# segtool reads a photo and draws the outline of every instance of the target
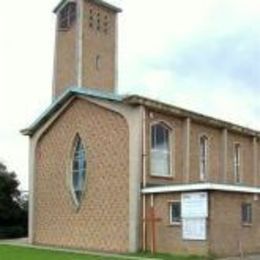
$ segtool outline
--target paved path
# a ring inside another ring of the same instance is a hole
[[[0,245],[11,245],[24,247],[37,249],[53,251],[65,252],[72,253],[83,254],[96,256],[111,257],[119,259],[140,260],[162,260],[164,259],[155,258],[151,258],[139,257],[115,254],[95,252],[86,251],[82,250],[76,250],[70,249],[56,248],[44,246],[40,246],[28,244],[28,239],[26,238],[21,238],[23,239],[5,240],[0,240]]]
[[[221,260],[260,260],[260,255],[247,255],[249,256],[239,257],[230,257],[222,259],[218,259]]]

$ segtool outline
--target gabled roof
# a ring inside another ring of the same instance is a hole
[[[67,90],[48,107],[40,116],[34,123],[27,128],[22,130],[21,131],[22,134],[31,136],[32,135],[37,131],[39,127],[40,127],[57,111],[72,97],[89,97],[101,99],[116,102],[120,102],[124,99],[121,96],[114,94],[87,88],[76,87],[72,87]]]
[[[230,131],[249,136],[256,137],[260,138],[260,131],[255,130],[235,124],[198,113],[194,112],[162,102],[144,97],[143,96],[133,95],[123,96],[114,94],[109,92],[101,91],[84,87],[71,87],[62,95],[50,105],[47,109],[32,125],[25,129],[21,131],[22,134],[31,136],[32,135],[57,111],[73,96],[78,97],[87,97],[101,99],[113,102],[120,102],[130,106],[143,106],[147,108],[157,112],[174,116],[180,118],[189,118],[193,121],[217,128],[222,129],[226,129]]]
[[[116,12],[122,12],[122,9],[119,8],[113,5],[102,0],[88,0],[96,4],[97,5],[104,7],[111,10],[111,11]],[[55,13],[57,13],[60,9],[61,8],[68,2],[75,2],[72,0],[62,0],[55,8],[53,11]]]
[[[141,96],[137,95],[132,95],[124,98],[124,102],[131,105],[141,105],[149,108],[155,111],[166,114],[173,115],[180,118],[190,118],[195,122],[199,122],[204,124],[218,128],[225,128],[231,131],[252,136],[260,137],[260,131],[255,130],[236,124],[222,120],[202,114],[191,111],[162,102]]]

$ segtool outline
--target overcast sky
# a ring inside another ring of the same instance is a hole
[[[108,1],[119,6],[125,10],[120,16],[119,61],[119,93],[137,93],[200,112],[254,128],[260,129],[260,0],[117,0]],[[59,0],[44,0],[8,1],[0,0],[1,5],[0,26],[0,141],[0,160],[17,173],[23,189],[27,189],[28,163],[28,139],[20,135],[19,130],[27,126],[50,104],[51,94],[55,16],[51,11]]]

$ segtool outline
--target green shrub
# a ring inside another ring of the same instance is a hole
[[[27,231],[25,227],[21,226],[6,226],[4,227],[0,227],[0,239],[20,238],[23,237],[27,236]]]

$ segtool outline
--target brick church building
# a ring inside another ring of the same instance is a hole
[[[101,0],[64,0],[53,10],[57,16],[53,96],[52,104],[34,123],[21,133],[30,137],[30,242],[35,244],[91,250],[121,252],[135,252],[139,250],[149,250],[155,246],[158,252],[228,255],[244,253],[260,252],[260,132],[137,95],[121,96],[117,94],[117,15],[122,10]]]

